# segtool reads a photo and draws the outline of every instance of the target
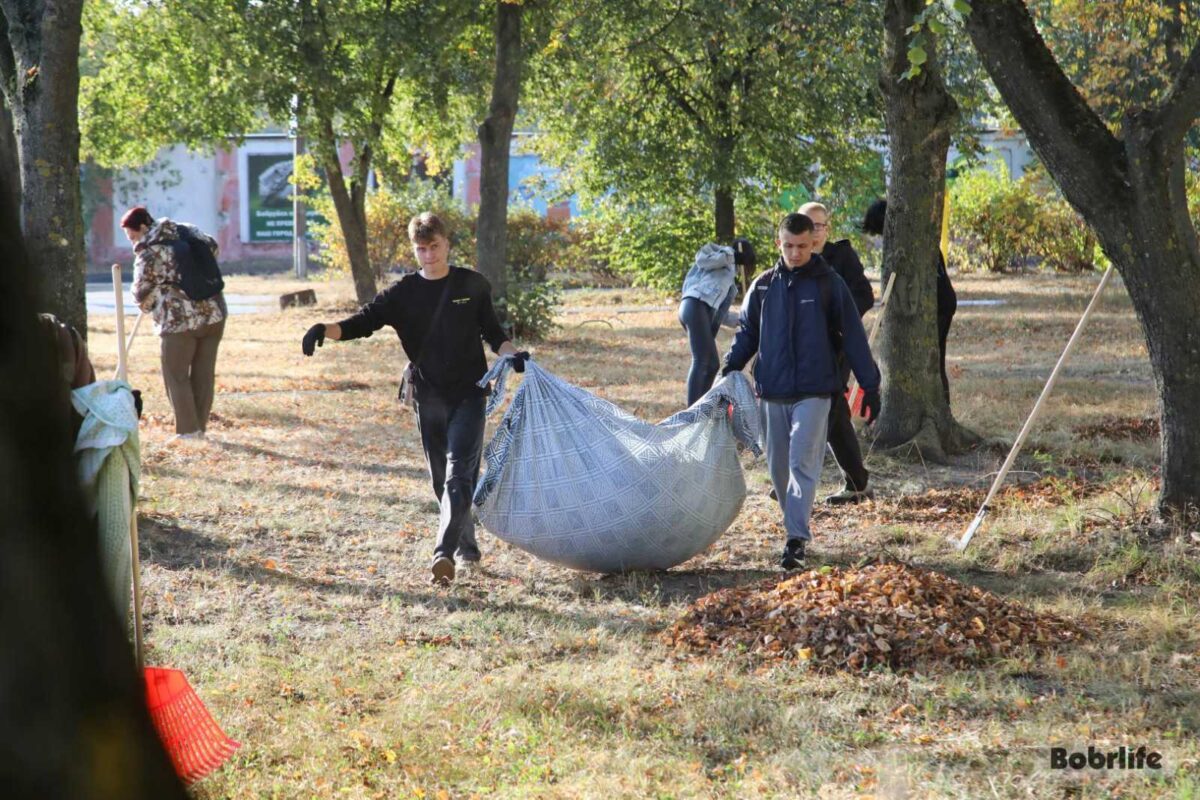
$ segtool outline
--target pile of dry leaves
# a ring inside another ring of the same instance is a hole
[[[881,664],[900,671],[921,663],[937,662],[964,665],[1007,654],[1026,646],[1049,646],[1077,641],[1083,632],[1070,622],[1033,611],[937,573],[890,562],[853,569],[825,567],[779,581],[773,578],[750,587],[722,590],[697,600],[686,614],[662,635],[679,653],[747,652],[763,660],[798,659],[823,670],[864,670]]]
[[[1082,438],[1130,439],[1137,441],[1146,441],[1158,438],[1160,434],[1160,424],[1157,417],[1107,417],[1098,423],[1074,427],[1075,435]]]

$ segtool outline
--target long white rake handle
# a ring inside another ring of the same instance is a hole
[[[958,542],[956,546],[959,551],[964,551],[980,527],[990,508],[990,504],[1012,466],[1044,403],[1052,391],[1061,370],[1084,328],[1114,270],[1111,264],[1107,269],[1047,381],[1040,396],[1035,404],[994,481],[989,492],[975,517]]]
[[[135,651],[139,671],[144,665],[140,572],[136,500],[131,505],[130,543],[133,591]],[[127,342],[124,331],[125,327],[123,288],[120,264],[113,264],[112,273],[116,310],[117,366],[116,380],[127,380]]]
[[[126,362],[128,358],[128,353],[131,348],[145,314],[140,309],[128,338],[123,336],[124,322],[124,309],[123,286],[120,275],[120,264],[113,264],[114,291],[117,310],[118,332],[118,337],[124,341],[125,345],[123,351],[118,346],[118,365],[113,379],[126,380],[128,368]]]

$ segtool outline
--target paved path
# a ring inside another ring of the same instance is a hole
[[[270,312],[278,309],[278,297],[273,295],[248,295],[226,294],[225,298],[231,315],[239,315]],[[86,292],[87,309],[89,313],[102,314],[115,314],[115,302],[111,285],[105,288],[88,288]],[[125,292],[125,314],[136,316],[139,310],[128,291]]]

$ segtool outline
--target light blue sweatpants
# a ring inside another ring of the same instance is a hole
[[[815,397],[792,403],[760,400],[760,410],[768,467],[773,485],[784,516],[784,523],[788,539],[811,539],[810,521],[812,508],[823,465],[831,401],[830,397]]]

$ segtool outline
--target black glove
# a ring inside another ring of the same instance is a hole
[[[138,420],[142,418],[143,410],[143,402],[140,390],[132,389],[132,395],[134,399],[134,404]]]
[[[325,324],[318,323],[312,326],[305,334],[302,341],[302,350],[305,356],[311,356],[315,353],[315,348],[323,345],[326,329]]]
[[[871,391],[864,391],[864,396],[861,405],[860,415],[865,419],[868,425],[873,424],[880,414],[881,400],[879,389]]]
[[[742,238],[737,238],[733,243],[735,264],[742,267],[747,275],[752,275],[756,267],[756,254],[752,244],[748,239]]]
[[[531,357],[529,352],[525,351],[521,351],[511,355],[513,370],[518,373],[523,373],[525,369],[525,361]]]

